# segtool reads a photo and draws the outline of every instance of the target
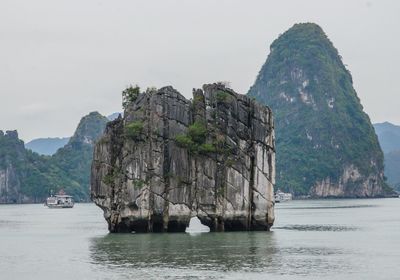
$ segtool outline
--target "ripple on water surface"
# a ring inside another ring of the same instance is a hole
[[[296,225],[288,225],[284,226],[274,227],[274,229],[292,230],[299,231],[333,231],[331,232],[340,231],[338,232],[345,231],[354,231],[359,230],[359,228],[351,226],[337,225],[307,225],[309,224],[303,225],[298,225],[294,224]]]

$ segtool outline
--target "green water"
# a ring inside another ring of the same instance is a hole
[[[101,210],[92,204],[78,204],[72,209],[48,209],[40,205],[0,205],[0,279],[322,279],[400,279],[400,199],[376,199],[374,200],[339,200],[295,201],[278,204],[276,208],[277,220],[272,232],[204,233],[195,235],[185,234],[108,234]]]

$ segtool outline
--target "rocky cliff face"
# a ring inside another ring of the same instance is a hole
[[[365,112],[353,87],[351,74],[344,65],[338,52],[320,27],[313,23],[295,24],[271,44],[271,51],[254,84],[249,91],[249,95],[272,108],[276,121],[277,169],[277,187],[298,195],[310,195],[316,197],[370,197],[383,196],[392,192],[384,182],[383,165],[383,155],[369,117]]]
[[[0,203],[13,203],[21,201],[20,188],[20,182],[18,179],[12,159],[17,154],[21,154],[19,150],[23,149],[23,143],[18,139],[18,135],[16,131],[8,131],[5,133],[2,131],[0,131],[0,146],[7,147],[2,149],[4,149],[4,153],[0,153]],[[8,150],[7,154],[5,150],[10,148],[11,145],[15,148],[16,154],[12,154]]]
[[[219,84],[203,85],[203,90],[194,90],[192,102],[186,99],[170,86],[138,94],[126,108],[123,119],[119,118],[109,123],[103,136],[95,146],[94,159],[92,165],[91,188],[93,202],[102,208],[111,232],[139,232],[184,231],[192,216],[196,216],[214,231],[247,230],[268,230],[274,221],[274,203],[273,193],[275,170],[274,127],[270,109],[258,104],[246,96],[240,95]]]
[[[23,141],[19,139],[17,131],[7,131],[5,134],[0,130],[0,203],[30,203],[43,202],[45,198],[49,195],[50,191],[56,192],[62,188],[69,194],[74,196],[75,201],[89,201],[89,188],[90,168],[92,160],[94,143],[100,136],[103,132],[108,119],[96,112],[92,112],[81,120],[74,135],[69,141],[67,145],[61,148],[51,157],[46,156],[42,156],[27,149],[25,149]]]
[[[333,180],[329,177],[315,183],[310,190],[310,195],[313,197],[369,197],[380,196],[383,192],[382,187],[379,182],[380,182],[382,174],[371,174],[365,178],[354,165],[353,165],[343,167],[343,172],[339,177],[338,181]]]

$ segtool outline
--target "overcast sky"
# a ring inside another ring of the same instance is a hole
[[[339,51],[353,76],[354,84],[365,110],[374,122],[389,121],[400,125],[400,91],[400,1],[314,0],[291,1],[181,0],[140,1],[50,0],[0,0],[0,130],[18,129],[21,138],[27,141],[39,137],[70,136],[82,116],[96,110],[105,115],[121,110],[121,91],[128,85],[137,83],[142,87],[172,85],[187,97],[191,97],[192,88],[213,81],[230,81],[232,89],[245,94],[254,81],[269,52],[269,46],[276,37],[297,22],[314,22],[320,25]]]

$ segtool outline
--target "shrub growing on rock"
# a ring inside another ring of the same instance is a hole
[[[135,121],[130,123],[125,126],[125,135],[130,138],[137,139],[143,131],[144,125],[142,121]]]

